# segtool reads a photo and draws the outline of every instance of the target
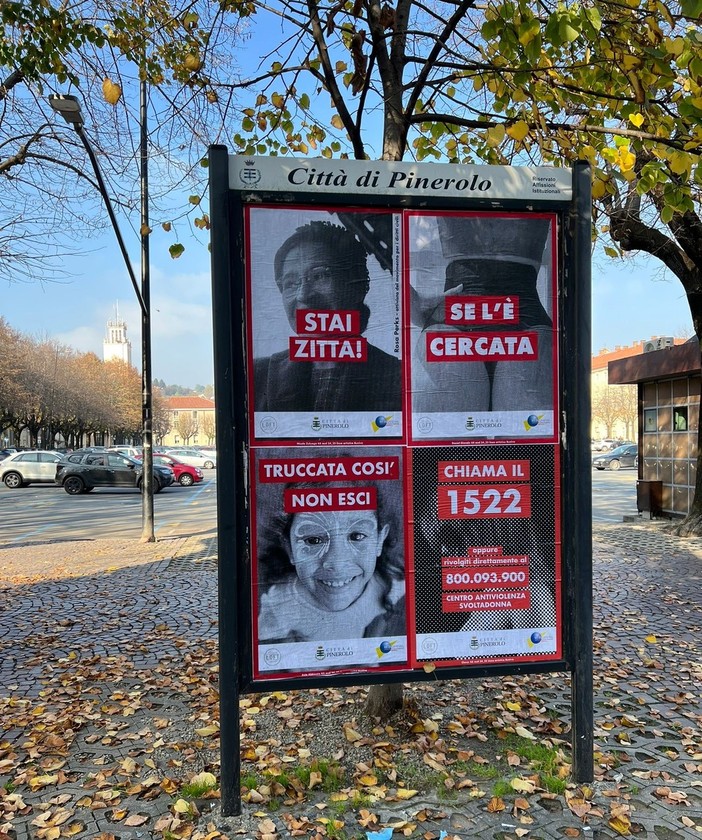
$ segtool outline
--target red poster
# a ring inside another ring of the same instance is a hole
[[[255,676],[261,679],[294,674],[344,673],[351,671],[408,667],[402,449],[396,447],[259,448],[253,451],[254,488],[252,625]]]

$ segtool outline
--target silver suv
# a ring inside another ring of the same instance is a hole
[[[52,451],[34,450],[13,453],[0,462],[0,478],[9,489],[17,489],[32,483],[54,483],[56,471],[56,463],[62,460],[62,455]]]

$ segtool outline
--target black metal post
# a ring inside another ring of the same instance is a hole
[[[140,84],[140,176],[141,198],[141,293],[144,305],[142,311],[142,435],[143,457],[142,490],[142,542],[155,542],[154,517],[154,485],[152,440],[153,418],[151,349],[150,289],[149,210],[147,92],[147,82],[143,79]]]
[[[593,622],[592,573],[592,512],[590,446],[591,311],[591,170],[588,162],[578,161],[573,168],[573,201],[571,211],[572,254],[570,262],[572,270],[567,294],[573,296],[566,309],[572,314],[565,326],[571,330],[567,338],[572,390],[567,438],[569,450],[567,456],[573,483],[567,490],[571,497],[571,524],[572,541],[568,549],[572,560],[568,590],[572,608],[571,656],[572,678],[571,711],[572,721],[573,775],[575,782],[591,782],[594,776]]]
[[[238,507],[244,502],[239,489],[238,460],[241,456],[235,418],[236,382],[240,377],[235,368],[241,355],[238,343],[243,339],[237,329],[242,317],[237,308],[237,298],[232,287],[232,250],[227,148],[213,145],[209,151],[209,179],[211,234],[211,257],[213,292],[214,350],[217,446],[220,469],[217,476],[219,661],[220,719],[220,782],[222,815],[227,816],[239,815],[241,811],[240,778],[239,689],[239,612],[238,608],[239,586],[237,541],[239,536]],[[238,398],[243,402],[243,391]]]

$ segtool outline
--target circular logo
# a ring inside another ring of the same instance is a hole
[[[433,428],[433,424],[432,420],[428,417],[424,416],[419,418],[417,422],[417,427],[420,432],[425,433],[429,432]]]
[[[386,654],[390,652],[392,648],[391,644],[387,641],[384,641],[380,643],[379,648],[382,652]]]
[[[265,651],[264,656],[264,660],[266,664],[270,666],[274,666],[278,664],[281,660],[281,654],[277,649],[273,648]]]
[[[539,644],[542,640],[542,636],[539,632],[535,632],[531,634],[530,639],[533,644]]]
[[[260,426],[261,430],[265,433],[270,433],[274,432],[277,428],[277,421],[272,416],[267,416],[262,418],[260,422]]]
[[[379,416],[375,418],[375,425],[379,428],[383,428],[387,425],[387,421],[385,417],[381,416]]]
[[[537,426],[539,422],[539,418],[536,415],[532,414],[527,417],[527,422],[529,426],[533,427]]]
[[[429,637],[422,640],[422,649],[424,653],[428,654],[432,654],[436,652],[438,648],[438,643],[433,637]]]

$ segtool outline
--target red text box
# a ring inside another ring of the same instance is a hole
[[[431,332],[426,333],[426,362],[442,362],[533,361],[538,359],[538,337],[535,331],[499,332],[472,331],[463,333]]]
[[[442,593],[442,610],[446,613],[493,610],[500,610],[529,609],[531,605],[530,591],[526,590],[491,590],[493,591],[470,592],[458,592]]]
[[[360,321],[360,312],[356,310],[316,310],[306,309],[304,310],[296,310],[296,332],[300,335],[346,335],[359,336],[361,332]]]
[[[377,506],[377,493],[375,487],[332,487],[319,489],[299,488],[288,488],[284,490],[284,512],[289,513],[324,511],[363,510],[375,510]]]
[[[498,586],[510,589],[515,588],[526,588],[529,584],[529,571],[528,566],[517,568],[512,568],[508,566],[495,566],[497,567],[460,570],[442,569],[442,589],[446,591],[483,589],[488,586]]]
[[[470,325],[475,326],[488,325],[517,324],[519,320],[519,301],[518,297],[498,296],[449,296],[445,298],[445,323],[452,325]]]
[[[383,457],[368,457],[359,458],[351,457],[303,459],[285,458],[257,458],[259,483],[316,482],[359,480],[398,480],[400,476],[400,458],[395,456]]]
[[[519,519],[531,517],[531,488],[529,484],[511,486],[503,485],[490,486],[486,485],[439,485],[438,490],[438,520],[488,519],[492,518]]]
[[[363,362],[367,361],[367,340],[361,337],[357,338],[322,338],[291,336],[289,340],[289,357],[291,361],[309,362],[320,361],[333,361],[343,363]]]
[[[482,569],[493,568],[497,566],[514,567],[521,567],[529,565],[529,555],[503,556],[499,548],[500,554],[492,557],[484,556],[477,557],[473,556],[447,557],[442,557],[442,568],[451,570],[470,569]]]
[[[474,481],[478,482],[493,481],[530,481],[530,460],[493,460],[491,461],[440,461],[438,465],[438,483],[444,483],[456,481]]]

